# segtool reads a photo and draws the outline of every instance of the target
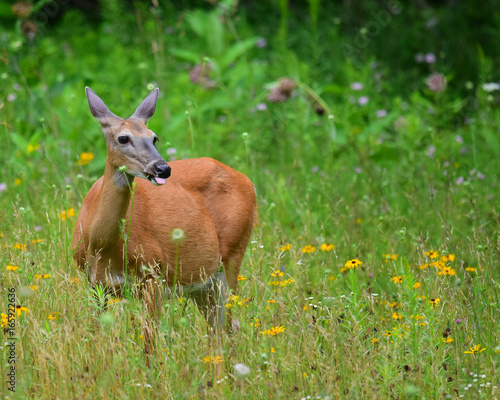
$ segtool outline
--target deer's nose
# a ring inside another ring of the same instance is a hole
[[[160,163],[162,164],[157,164],[155,167],[155,171],[158,177],[166,179],[166,178],[170,177],[171,173],[171,169],[169,165],[166,163]]]

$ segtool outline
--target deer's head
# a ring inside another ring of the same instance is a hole
[[[119,117],[112,113],[103,101],[90,88],[86,87],[86,94],[91,112],[100,123],[107,143],[107,161],[110,166],[117,170],[124,166],[126,174],[147,179],[156,185],[162,185],[170,175],[171,169],[154,146],[159,139],[156,134],[146,127],[147,122],[155,112],[159,92],[158,88],[154,89],[142,102],[131,117],[125,119]]]

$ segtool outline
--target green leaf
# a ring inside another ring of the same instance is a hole
[[[170,53],[175,57],[184,60],[189,61],[195,63],[195,64],[200,62],[201,58],[200,54],[196,53],[192,51],[180,49],[170,49]]]
[[[258,38],[251,38],[244,40],[234,44],[225,52],[221,59],[219,63],[221,69],[225,69],[238,58],[249,50],[257,44]]]

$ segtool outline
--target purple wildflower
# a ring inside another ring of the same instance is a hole
[[[377,110],[376,114],[378,118],[382,118],[387,116],[387,111],[384,109],[379,109],[381,110]]]
[[[434,159],[434,154],[436,150],[436,147],[433,145],[429,145],[427,149],[427,153],[428,157],[432,159],[433,157]]]
[[[359,91],[363,89],[364,87],[363,83],[359,82],[355,82],[350,85],[350,86],[352,90]]]
[[[441,74],[436,72],[432,74],[427,78],[426,83],[429,89],[434,92],[438,93],[444,91],[446,87],[446,78]]]
[[[267,41],[265,38],[259,38],[256,43],[256,47],[260,48],[264,48],[267,47],[268,42]]]
[[[265,103],[258,103],[256,107],[257,110],[262,111],[268,110],[267,109],[267,104]]]
[[[434,53],[427,53],[425,56],[425,62],[429,64],[432,64],[436,62],[436,57]]]
[[[456,184],[457,185],[462,185],[464,181],[464,179],[461,175],[458,179],[457,177]]]
[[[369,101],[369,98],[366,96],[360,96],[362,97],[358,98],[358,104],[362,106],[366,105]]]
[[[7,188],[7,184],[5,183],[0,183],[0,192],[2,192],[6,190]]]

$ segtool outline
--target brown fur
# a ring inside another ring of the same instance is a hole
[[[185,232],[185,239],[178,247],[178,282],[184,286],[202,281],[217,269],[221,256],[230,288],[236,289],[240,265],[256,219],[256,199],[253,185],[246,176],[215,160],[207,158],[171,161],[172,176],[161,186],[155,186],[145,179],[134,179],[137,186],[133,200],[132,226],[127,248],[128,263],[130,270],[140,273],[139,267],[144,264],[155,268],[157,272],[167,276],[168,284],[173,285],[177,245],[171,238],[172,231],[179,227]],[[84,200],[74,231],[73,246],[77,263],[83,269],[88,261],[91,265],[94,255],[91,251],[100,251],[99,270],[95,272],[93,283],[108,283],[106,272],[124,273],[123,242],[119,228],[120,218],[126,218],[128,228],[131,195],[128,188],[120,189],[114,187],[110,174],[105,174],[92,187]]]

